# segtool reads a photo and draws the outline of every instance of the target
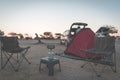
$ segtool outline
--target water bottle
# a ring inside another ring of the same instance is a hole
[[[48,57],[49,59],[53,59],[54,57],[54,52],[48,52]]]
[[[54,52],[51,52],[51,58],[54,59]]]
[[[51,56],[51,52],[48,52],[48,57],[50,60]]]

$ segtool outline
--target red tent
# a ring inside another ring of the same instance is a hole
[[[86,53],[80,50],[84,50],[93,48],[94,42],[95,33],[89,28],[85,28],[83,29],[76,34],[69,44],[65,51],[66,54],[69,54],[82,57],[89,57],[85,55],[87,54]]]

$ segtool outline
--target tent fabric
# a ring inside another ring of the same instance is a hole
[[[88,55],[85,54],[87,54],[89,53],[87,53],[81,50],[85,50],[93,48],[94,44],[94,40],[95,34],[90,28],[85,28],[83,29],[76,34],[69,44],[64,52],[66,53],[64,54],[68,54],[76,56],[83,57],[83,58],[88,57]],[[89,57],[93,55],[95,54],[89,54],[89,56]]]

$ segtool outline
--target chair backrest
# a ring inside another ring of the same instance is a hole
[[[110,52],[112,53],[115,52],[115,37],[105,36],[107,37],[95,37],[94,49],[99,51]]]
[[[19,46],[19,44],[17,40],[17,37],[1,37],[2,49],[5,50],[10,50],[16,48],[20,47]]]

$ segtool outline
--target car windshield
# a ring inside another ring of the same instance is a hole
[[[67,30],[63,32],[64,37],[65,36],[69,35],[69,31],[71,30]]]

